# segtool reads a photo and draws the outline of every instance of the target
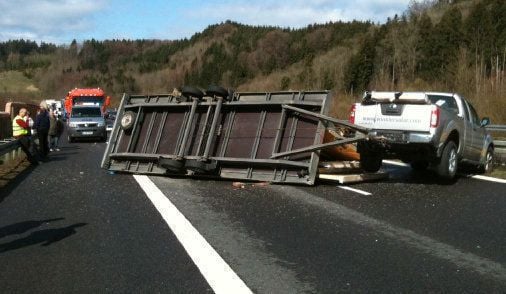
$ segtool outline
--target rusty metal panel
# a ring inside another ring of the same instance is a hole
[[[327,113],[328,91],[309,91],[307,92],[257,92],[235,93],[226,99],[213,96],[205,96],[201,99],[170,95],[124,95],[118,113],[102,162],[102,167],[113,171],[133,173],[168,175],[176,174],[197,177],[210,177],[283,183],[314,184],[319,160],[319,151],[311,151],[289,155],[272,160],[273,155],[322,143],[325,128],[319,118],[303,113],[286,109],[286,104],[314,113],[323,115]]]

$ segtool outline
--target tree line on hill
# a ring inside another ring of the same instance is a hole
[[[14,40],[0,43],[0,71],[20,71],[35,83],[42,93],[49,96],[63,96],[68,89],[75,87],[101,87],[118,98],[123,92],[138,93],[171,92],[173,88],[188,84],[205,88],[212,83],[242,90],[329,89],[334,94],[336,107],[342,110],[365,90],[423,90],[456,91],[479,103],[478,110],[506,123],[506,118],[497,110],[506,106],[504,96],[506,92],[505,72],[506,66],[506,0],[426,0],[413,2],[402,16],[395,15],[382,24],[365,21],[337,22],[310,25],[300,29],[295,29],[266,26],[249,26],[229,21],[211,26],[187,39],[171,41],[153,40],[89,40],[64,46],[23,40]]]

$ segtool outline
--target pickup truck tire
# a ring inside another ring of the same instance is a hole
[[[415,161],[411,162],[411,166],[413,170],[418,171],[422,171],[427,170],[428,166],[429,166],[429,162],[428,161],[420,160],[419,161]]]
[[[381,168],[382,162],[382,160],[381,155],[373,152],[368,152],[366,153],[361,153],[360,156],[360,164],[362,169],[367,172],[376,172]]]
[[[488,173],[492,172],[493,168],[493,156],[494,158],[493,148],[491,147],[489,147],[485,156],[485,159],[484,164],[479,166],[479,171],[482,173]]]
[[[437,168],[437,172],[439,176],[445,179],[450,180],[454,178],[456,174],[458,165],[458,160],[457,149],[456,144],[452,141],[448,141],[445,146],[442,153],[441,160]]]

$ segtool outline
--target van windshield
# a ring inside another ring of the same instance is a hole
[[[100,108],[94,108],[74,108],[72,111],[72,117],[101,117],[101,112]]]

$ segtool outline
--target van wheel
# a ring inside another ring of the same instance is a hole
[[[437,168],[438,175],[445,179],[450,180],[454,178],[456,174],[458,165],[457,150],[456,145],[453,141],[449,141],[445,146],[442,153],[441,160]]]
[[[493,148],[491,147],[489,147],[485,156],[485,160],[484,164],[479,166],[479,171],[482,173],[488,173],[492,172],[493,168],[493,163],[494,155]]]
[[[366,152],[368,153],[361,153],[360,156],[360,164],[362,169],[367,172],[377,172],[381,167],[382,163],[382,159],[380,155],[380,154],[375,153],[371,152]]]

